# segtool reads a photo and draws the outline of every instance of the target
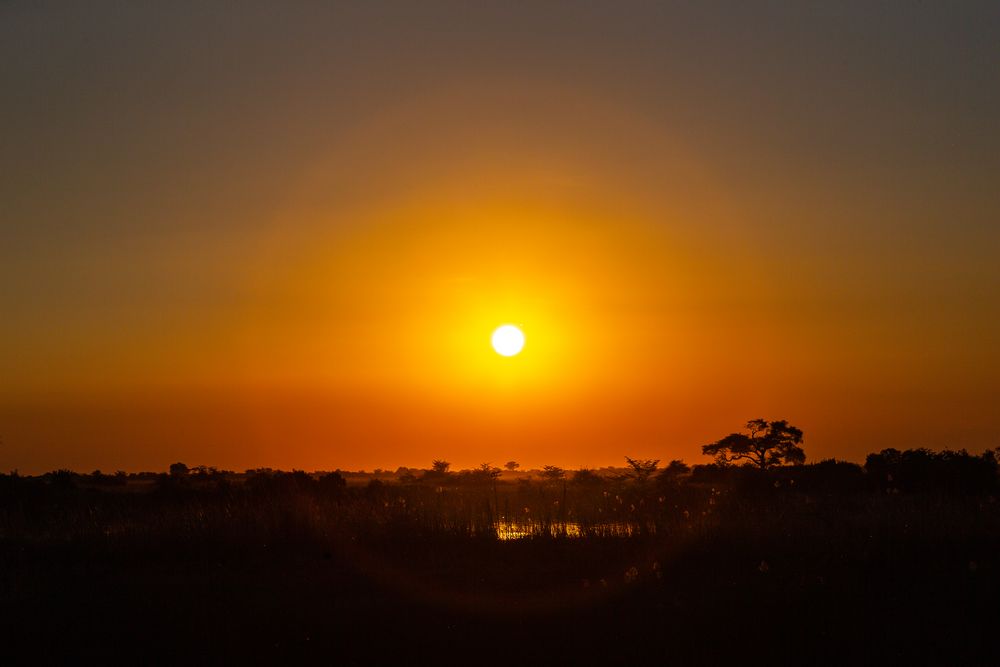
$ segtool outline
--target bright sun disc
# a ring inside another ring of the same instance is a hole
[[[525,343],[525,339],[524,335],[520,329],[513,325],[504,325],[497,328],[492,334],[491,341],[494,350],[499,354],[507,357],[516,355],[521,351]]]

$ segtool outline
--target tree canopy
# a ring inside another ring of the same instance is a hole
[[[659,463],[659,459],[635,459],[626,456],[625,459],[629,466],[628,471],[624,474],[624,478],[634,481],[639,484],[644,484],[656,471]]]
[[[703,454],[715,456],[716,462],[721,465],[726,465],[742,460],[763,470],[775,466],[785,464],[801,464],[805,462],[806,457],[801,445],[804,436],[801,430],[788,424],[785,420],[768,421],[763,419],[755,419],[747,422],[746,428],[750,433],[733,433],[715,442],[702,446]]]

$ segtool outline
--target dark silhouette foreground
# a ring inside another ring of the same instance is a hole
[[[489,664],[615,664],[757,662],[804,664],[986,663],[996,659],[1000,554],[997,464],[993,454],[888,450],[869,456],[865,466],[835,461],[778,467],[688,466],[633,459],[620,471],[544,469],[536,476],[488,466],[453,473],[443,460],[428,470],[365,478],[339,473],[252,471],[241,475],[177,465],[164,475],[78,475],[64,470],[39,477],[0,476],[0,619],[8,662],[329,662],[343,664],[434,663]]]

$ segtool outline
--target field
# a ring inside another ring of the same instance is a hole
[[[689,471],[634,476],[609,472],[498,475],[483,471],[407,474],[374,481],[357,475],[260,472],[237,475],[217,472],[111,477],[60,472],[41,477],[0,477],[0,594],[3,600],[4,649],[11,662],[278,662],[295,659],[340,664],[501,664],[681,664],[729,661],[845,664],[984,663],[1000,657],[995,635],[1000,619],[1000,524],[995,461],[990,457],[937,456],[908,466],[905,455],[889,461],[869,458],[869,466],[830,462],[760,471],[702,466]]]

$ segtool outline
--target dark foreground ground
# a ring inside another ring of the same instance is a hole
[[[731,480],[643,487],[613,481],[583,489],[522,485],[516,489],[393,487],[355,490],[289,482],[253,490],[220,484],[198,488],[175,485],[141,493],[47,488],[6,495],[4,539],[0,543],[2,663],[179,663],[476,664],[691,664],[724,662],[802,664],[994,664],[1000,659],[1000,513],[992,494],[910,493],[867,487],[838,492],[775,489],[770,478],[749,487]],[[584,538],[538,536],[504,542],[476,528],[481,516],[527,499],[583,520],[590,510],[621,512],[642,528],[629,537],[584,531]],[[466,513],[468,524],[439,520]]]

